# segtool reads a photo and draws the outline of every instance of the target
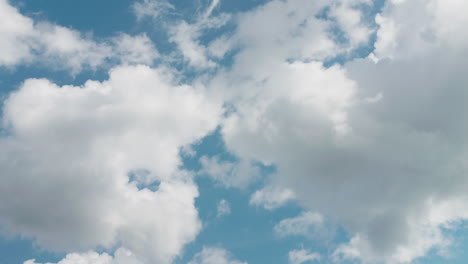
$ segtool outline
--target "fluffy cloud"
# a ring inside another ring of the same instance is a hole
[[[283,206],[295,198],[294,193],[289,189],[283,189],[279,187],[275,186],[268,186],[264,188],[259,190],[258,190],[252,195],[249,204],[257,206],[261,206],[268,210],[272,210]]]
[[[212,82],[212,87],[224,87],[223,93],[234,109],[223,123],[222,132],[228,148],[241,159],[259,161],[267,165],[274,164],[278,168],[273,183],[292,190],[302,205],[331,217],[345,227],[354,237],[349,244],[339,248],[335,255],[360,259],[367,262],[407,263],[427,253],[430,249],[444,247],[448,243],[441,228],[467,216],[468,208],[461,206],[467,198],[464,190],[467,185],[467,151],[466,136],[468,128],[461,115],[468,111],[466,102],[468,95],[465,88],[468,82],[465,72],[468,34],[462,29],[465,17],[458,13],[467,9],[465,1],[412,1],[388,2],[377,19],[379,26],[373,59],[357,59],[343,66],[323,67],[321,61],[345,50],[352,49],[364,41],[350,41],[348,48],[332,40],[327,29],[327,22],[314,17],[326,4],[319,1],[307,2],[291,1],[273,1],[255,10],[242,15],[236,36],[246,47],[236,57],[230,70],[219,74]],[[359,21],[351,14],[338,10],[331,14],[349,16],[337,21]]]
[[[0,65],[5,65],[7,66],[14,65],[19,61],[26,61],[30,59],[31,51],[28,41],[29,35],[32,33],[34,25],[32,20],[21,15],[14,7],[10,6],[6,0],[0,0],[0,16],[2,17],[0,20]]]
[[[97,67],[109,65],[113,63],[143,63],[151,65],[158,54],[153,44],[146,35],[132,36],[124,34],[99,42],[85,36],[80,32],[64,27],[46,22],[34,21],[30,18],[22,15],[18,10],[9,4],[7,0],[0,0],[0,66],[13,67],[20,64],[29,63],[42,63],[54,68],[61,68],[66,67],[76,74],[84,68],[96,69]]]
[[[201,252],[197,253],[193,258],[188,264],[248,264],[245,262],[241,262],[233,259],[233,258],[229,252],[224,249],[220,248],[204,248]]]
[[[12,232],[35,239],[39,245],[51,250],[82,251],[97,247],[111,248],[117,245],[123,245],[146,262],[169,263],[181,250],[183,245],[193,240],[201,227],[194,201],[199,193],[190,173],[179,170],[180,163],[179,148],[198,140],[215,129],[221,114],[221,105],[206,98],[201,88],[175,84],[170,71],[142,66],[123,66],[111,70],[109,80],[103,82],[89,81],[80,87],[70,86],[60,87],[44,79],[29,79],[5,101],[3,121],[9,135],[0,138],[0,166],[2,170],[2,182],[0,189],[0,225]],[[143,188],[156,183],[157,188]]]
[[[462,116],[468,111],[466,63],[464,58],[468,55],[467,2],[462,0],[389,0],[375,19],[377,26],[375,48],[369,57],[326,68],[324,62],[348,55],[370,41],[372,29],[360,8],[373,3],[367,0],[316,1],[302,0],[273,0],[253,10],[231,17],[236,26],[231,37],[222,36],[208,43],[200,41],[205,30],[222,26],[231,16],[211,14],[220,1],[215,1],[192,23],[179,21],[169,30],[170,39],[190,66],[200,69],[215,68],[217,60],[234,45],[240,47],[231,66],[195,80],[209,88],[175,85],[168,71],[128,66],[115,69],[107,82],[88,82],[83,87],[57,86],[46,80],[28,80],[5,103],[4,118],[10,134],[0,140],[0,164],[3,180],[0,191],[0,223],[14,232],[34,238],[45,247],[66,250],[85,250],[99,246],[110,248],[120,244],[146,260],[168,264],[198,232],[200,225],[193,203],[197,190],[188,173],[180,170],[179,151],[221,125],[221,133],[228,148],[240,162],[221,161],[219,157],[202,157],[202,172],[229,187],[245,187],[251,182],[252,164],[274,165],[277,169],[270,179],[272,186],[291,191],[300,204],[341,224],[352,237],[349,242],[338,247],[332,256],[337,260],[358,259],[365,263],[408,263],[434,249],[450,245],[442,230],[457,221],[468,218],[467,175],[468,164],[467,125]],[[85,66],[95,68],[111,59],[126,63],[150,63],[158,55],[146,35],[134,37],[122,35],[102,43],[83,37],[79,32],[46,23],[38,23],[22,15],[4,0],[0,1],[0,65],[11,66],[40,59],[46,62],[57,61],[76,71]],[[274,228],[279,235],[309,235],[311,226],[323,222],[317,214],[306,213],[298,217],[283,220]],[[285,193],[273,199],[267,186],[252,196],[251,203],[274,209],[289,198]],[[230,263],[224,250],[207,248],[195,256],[191,263]],[[145,0],[134,6],[140,16],[157,16],[161,10],[174,8],[163,2]],[[222,102],[230,110],[220,122]],[[296,253],[297,261],[310,255],[306,252]],[[157,185],[156,191],[140,186]],[[207,100],[205,92],[215,95]]]

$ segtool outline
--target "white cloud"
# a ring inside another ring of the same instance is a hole
[[[368,42],[370,35],[373,31],[363,20],[362,12],[357,8],[354,7],[359,4],[368,3],[372,4],[372,1],[362,0],[350,0],[346,1],[338,1],[330,10],[329,17],[336,19],[338,25],[340,29],[344,32],[346,37],[351,45],[351,49],[355,47]]]
[[[220,0],[214,0],[205,8],[200,5],[199,9],[206,9],[201,13],[197,11],[192,17],[193,23],[183,19],[175,19],[169,23],[160,22],[168,29],[169,41],[175,43],[177,50],[177,54],[171,54],[171,56],[180,56],[182,60],[188,64],[192,69],[203,70],[216,68],[217,64],[214,60],[220,58],[228,51],[232,48],[232,43],[225,35],[214,39],[205,45],[200,39],[207,31],[214,29],[218,29],[226,24],[230,20],[230,16],[226,14],[221,14],[216,16],[212,16],[214,9],[220,4]],[[143,0],[135,3],[133,6],[134,11],[138,19],[146,17],[150,17],[157,20],[163,13],[175,13],[175,7],[167,1],[151,0]]]
[[[252,183],[260,177],[260,169],[256,166],[248,162],[242,161],[237,162],[225,161],[222,160],[217,156],[210,157],[204,156],[200,158],[200,162],[202,167],[198,174],[203,175],[210,177],[217,182],[228,188],[246,188]]]
[[[89,252],[81,254],[76,253],[68,254],[64,259],[60,260],[57,264],[143,264],[133,253],[128,250],[123,248],[119,248],[115,253],[113,257],[105,253],[101,254],[94,252]],[[42,264],[40,263],[36,263],[35,260],[30,260],[23,263],[26,264]],[[44,263],[47,264],[54,264],[52,263]]]
[[[209,6],[204,15],[204,18],[206,18],[210,16],[216,7],[220,4],[220,0],[212,0]]]
[[[25,62],[29,61],[32,55],[30,47],[29,38],[34,29],[33,21],[29,18],[22,16],[14,7],[10,6],[6,0],[0,0],[0,7],[0,65],[6,66],[10,66],[14,65],[20,61]]]
[[[81,33],[64,27],[46,23],[40,23],[35,26],[33,34],[29,40],[33,43],[30,47],[40,58],[41,62],[50,62],[56,67],[65,66],[69,67],[75,73],[81,71],[82,67],[88,66],[93,69],[105,63],[106,59],[112,56],[112,48],[106,44],[102,43],[97,43],[90,39],[82,37]]]
[[[233,259],[232,255],[227,251],[225,249],[213,247],[209,247],[207,248],[203,248],[203,250],[195,255],[191,261],[187,264],[247,264],[247,262],[241,262]]]
[[[250,205],[261,206],[268,210],[272,210],[280,207],[286,205],[290,201],[295,199],[295,196],[292,190],[288,189],[283,189],[279,187],[275,186],[268,186],[264,188],[259,190],[258,190],[251,196]]]
[[[207,68],[214,67],[215,63],[207,58],[206,50],[205,47],[200,44],[197,39],[200,37],[200,30],[198,26],[189,24],[184,21],[172,28],[170,40],[177,44],[178,48],[182,54],[184,58],[188,61],[189,65],[202,68]]]
[[[162,69],[154,69],[144,66],[123,66],[111,70],[109,80],[103,82],[89,81],[80,87],[70,86],[60,87],[44,79],[29,79],[5,101],[3,121],[10,134],[0,138],[0,166],[2,170],[2,183],[0,187],[0,225],[12,232],[36,240],[39,245],[47,249],[72,252],[87,250],[98,247],[111,248],[119,244],[130,250],[145,262],[169,263],[180,253],[183,246],[194,239],[201,227],[194,201],[198,195],[197,186],[191,181],[192,175],[179,169],[181,162],[179,155],[180,148],[200,139],[215,129],[222,111],[221,104],[208,100],[201,88],[175,84],[170,71]],[[136,186],[159,183],[158,190],[140,189]],[[142,175],[132,178],[128,175],[139,171]]]
[[[171,39],[190,66],[202,69],[217,67],[215,60],[223,56],[234,43],[242,48],[235,56],[231,68],[219,70],[208,83],[209,91],[222,98],[232,111],[220,123],[221,103],[212,103],[198,90],[192,87],[169,85],[165,73],[142,67],[126,67],[115,70],[107,83],[89,82],[83,87],[57,86],[45,80],[28,80],[5,104],[5,118],[13,134],[0,140],[0,165],[7,176],[0,187],[0,223],[23,235],[35,237],[41,245],[78,250],[89,247],[114,245],[120,241],[136,254],[166,262],[178,253],[183,245],[194,238],[200,225],[192,202],[198,193],[188,174],[178,170],[180,149],[207,134],[219,124],[228,149],[240,159],[239,163],[220,161],[219,157],[201,158],[204,173],[228,187],[248,186],[255,174],[251,164],[258,162],[278,168],[272,180],[278,187],[293,192],[299,203],[336,221],[348,231],[353,238],[334,252],[335,259],[355,258],[365,262],[408,263],[434,249],[440,249],[450,244],[441,228],[468,217],[467,194],[468,146],[466,140],[468,127],[462,116],[468,111],[466,87],[468,83],[466,57],[468,53],[467,0],[441,0],[387,1],[381,13],[374,18],[379,26],[375,48],[369,59],[357,59],[344,65],[325,68],[322,61],[351,52],[367,41],[371,33],[357,6],[371,2],[363,0],[326,1],[289,0],[271,1],[256,9],[236,15],[232,20],[238,26],[231,37],[223,36],[206,45],[199,40],[205,29],[222,27],[230,16],[211,17],[216,1],[191,24],[181,20],[171,29]],[[44,53],[48,60],[56,58],[70,68],[95,67],[110,59],[120,60],[105,54],[120,46],[96,42],[80,33],[59,26],[35,22],[19,13],[4,0],[0,2],[0,65],[9,66],[32,62]],[[303,235],[320,222],[308,214],[279,222],[274,230],[283,235]],[[148,62],[152,60],[140,57],[151,43],[143,36],[134,37],[138,50],[120,56],[123,63]],[[135,183],[128,183],[128,171],[142,169],[151,171],[135,178],[144,183],[161,181],[158,191],[138,190]],[[266,189],[252,196],[252,202],[275,208],[285,199],[263,199]],[[336,43],[330,30],[336,24],[350,43]],[[207,250],[196,255],[193,264],[209,258],[211,251],[223,255],[223,251]],[[156,229],[164,229],[175,224],[171,238],[160,238]],[[156,5],[141,12],[148,11],[156,17],[162,9]],[[316,15],[326,9],[333,21],[321,19]],[[150,212],[166,212],[170,217],[162,220]],[[134,214],[123,213],[125,208],[137,208]],[[122,37],[122,50],[131,45]],[[24,197],[21,202],[11,199],[12,195]],[[60,203],[51,197],[62,197]],[[42,208],[55,208],[46,213]]]
[[[277,234],[282,237],[289,236],[309,236],[316,231],[314,231],[322,226],[324,222],[323,216],[317,213],[311,212],[305,212],[298,216],[293,218],[289,218],[282,220],[276,225],[275,225],[274,229]]]
[[[172,10],[174,10],[175,7],[167,1],[159,0],[140,0],[142,1],[138,1],[133,4],[133,10],[138,19],[140,20],[146,17],[150,17],[154,19],[158,18],[163,14]]]
[[[230,42],[225,38],[221,37],[212,41],[208,46],[208,47],[200,43],[199,39],[202,35],[204,31],[219,28],[226,24],[230,17],[225,14],[221,14],[221,15],[214,17],[203,16],[194,23],[190,24],[185,21],[181,21],[170,29],[170,41],[175,43],[183,57],[187,61],[189,65],[195,68],[201,69],[214,68],[217,64],[211,59],[220,57],[223,55],[231,48]],[[223,48],[219,47],[220,43],[225,46]]]
[[[114,54],[122,63],[127,64],[141,64],[152,65],[155,59],[159,57],[159,53],[157,52],[156,48],[153,43],[146,34],[143,34],[135,36],[131,36],[127,34],[120,34],[120,35],[112,39],[114,46]]]
[[[396,4],[388,1],[377,21],[380,25],[374,57],[381,60],[376,63],[366,59],[358,59],[343,66],[323,67],[320,61],[341,53],[342,49],[327,36],[327,21],[314,21],[314,15],[328,4],[320,1],[272,1],[253,11],[241,15],[235,37],[245,48],[238,53],[231,68],[218,74],[211,82],[212,90],[223,88],[222,92],[233,110],[224,122],[221,130],[228,149],[242,160],[259,161],[267,165],[274,164],[278,170],[273,179],[279,186],[292,190],[302,206],[326,215],[343,226],[355,238],[342,248],[347,248],[365,262],[408,263],[432,250],[445,247],[448,242],[440,228],[467,216],[468,208],[455,201],[468,201],[464,190],[468,183],[466,175],[468,147],[465,140],[468,129],[460,114],[468,111],[466,87],[468,80],[465,74],[468,34],[464,27],[466,17],[459,13],[467,10],[466,1],[441,1],[435,0],[407,1]],[[427,216],[436,214],[442,203],[453,214],[439,221]],[[344,12],[343,21],[359,21],[354,14]],[[380,98],[369,103],[368,98]]]
[[[59,69],[66,68],[71,70],[73,75],[79,72],[84,68],[89,68],[93,70],[100,67],[121,63],[144,63],[151,66],[158,53],[152,42],[146,35],[132,36],[124,34],[99,42],[75,30],[46,22],[35,21],[21,14],[5,0],[0,0],[0,66],[13,67],[20,64],[39,63],[46,65],[51,68]]]
[[[291,264],[295,264],[312,263],[320,260],[320,254],[316,253],[312,253],[304,249],[299,249],[301,250],[293,250],[288,253],[289,263]]]

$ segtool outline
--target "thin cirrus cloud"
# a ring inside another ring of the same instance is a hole
[[[289,263],[311,263],[323,259],[338,262],[356,261],[364,263],[409,263],[430,253],[449,249],[452,241],[443,231],[468,218],[467,175],[468,164],[467,125],[463,114],[468,112],[466,62],[468,35],[466,30],[468,3],[461,0],[427,0],[385,1],[381,9],[369,14],[376,1],[364,0],[310,1],[306,0],[268,1],[246,11],[229,13],[220,1],[205,3],[191,18],[173,17],[166,22],[166,41],[172,44],[171,58],[184,66],[176,69],[166,62],[156,66],[153,62],[161,55],[148,32],[135,35],[120,32],[105,40],[86,37],[80,32],[44,21],[36,21],[22,14],[6,0],[0,0],[0,67],[14,70],[16,66],[37,63],[42,67],[65,68],[72,74],[101,67],[109,69],[109,79],[99,82],[90,80],[81,86],[59,85],[47,79],[28,78],[14,91],[8,94],[3,104],[3,133],[0,139],[0,163],[2,182],[0,186],[0,226],[8,232],[32,239],[46,250],[71,252],[60,263],[172,263],[183,254],[185,246],[196,239],[203,226],[195,202],[199,192],[196,179],[204,175],[225,189],[241,189],[251,206],[264,207],[270,213],[294,200],[304,210],[295,217],[285,217],[276,223],[271,231],[281,239],[293,236],[310,237],[322,233],[329,219],[344,229],[350,239],[337,245],[332,243],[325,254],[302,249],[289,251]],[[145,17],[160,21],[164,12],[177,13],[176,5],[169,2],[145,0],[135,1],[131,7],[140,22]],[[232,160],[223,160],[223,153],[197,155],[191,146],[217,130]],[[204,247],[189,263],[242,263],[221,247]],[[186,169],[180,153],[189,148],[201,166],[197,172]],[[218,206],[218,215],[229,219],[230,206],[224,199]],[[117,247],[116,253],[97,253],[99,248],[110,252]],[[261,169],[274,167],[274,172],[266,173]]]

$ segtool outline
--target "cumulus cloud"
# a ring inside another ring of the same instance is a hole
[[[9,135],[0,138],[0,166],[2,170],[2,182],[0,189],[0,225],[10,231],[34,239],[41,246],[54,251],[82,251],[98,247],[111,248],[117,245],[123,245],[146,262],[169,263],[179,254],[183,246],[194,239],[201,227],[194,201],[199,193],[190,173],[180,170],[181,161],[179,155],[180,148],[198,140],[216,129],[221,112],[221,105],[206,98],[201,89],[175,83],[170,71],[142,66],[122,66],[111,70],[109,79],[103,82],[89,81],[81,86],[58,86],[45,79],[28,79],[5,100],[3,121]],[[154,183],[159,184],[156,190],[144,187]]]
[[[277,170],[270,181],[283,190],[289,190],[302,206],[314,212],[281,221],[274,229],[281,236],[310,234],[312,227],[323,224],[323,214],[341,225],[352,236],[349,242],[339,246],[332,255],[335,260],[357,259],[365,263],[409,263],[433,250],[448,246],[450,242],[442,229],[468,217],[467,176],[468,163],[467,124],[462,117],[468,110],[467,76],[468,34],[466,30],[468,2],[461,0],[441,0],[387,1],[381,12],[373,17],[378,27],[374,33],[361,8],[374,4],[367,0],[312,1],[306,0],[273,0],[257,8],[234,16],[212,14],[219,1],[215,1],[191,23],[179,20],[169,31],[170,39],[190,66],[202,70],[217,68],[211,75],[198,78],[196,87],[175,84],[169,70],[126,66],[112,70],[108,82],[88,82],[81,87],[58,86],[45,79],[28,79],[4,104],[4,122],[10,134],[0,139],[0,163],[3,181],[0,190],[0,223],[9,230],[33,238],[47,248],[82,251],[99,246],[110,248],[120,244],[135,254],[159,263],[169,263],[198,232],[200,225],[193,202],[198,193],[189,173],[181,170],[179,152],[219,126],[228,150],[238,158],[236,162],[223,160],[218,156],[200,158],[201,171],[227,187],[246,188],[259,174],[255,164],[274,165]],[[85,66],[93,68],[113,59],[125,64],[150,63],[158,54],[145,34],[135,37],[124,35],[102,42],[83,37],[81,33],[50,23],[40,23],[22,15],[4,0],[0,0],[0,65],[9,67],[38,60],[59,62],[76,71]],[[273,209],[290,199],[291,193],[279,191],[275,197],[267,186],[252,195],[251,203]],[[191,263],[240,263],[227,260],[227,252],[221,249],[206,248],[195,256]],[[369,57],[327,67],[334,59],[351,54],[371,41],[372,32],[377,37]],[[134,6],[138,16],[158,16],[163,8],[172,9],[171,4],[145,0]],[[200,40],[206,30],[221,28],[228,20],[236,24],[231,36],[222,36],[206,43]],[[240,47],[228,68],[220,68],[215,59],[223,57],[233,45]],[[309,252],[298,251],[293,254],[297,262],[310,256]],[[157,191],[140,187],[158,183]],[[222,104],[230,108],[223,119]]]
[[[2,17],[0,20],[0,65],[5,65],[7,66],[16,64],[19,61],[29,61],[31,54],[32,56],[28,41],[28,37],[33,30],[33,21],[30,19],[21,15],[14,7],[10,6],[6,0],[2,0],[0,3],[0,16]]]
[[[151,65],[158,54],[155,47],[146,35],[131,36],[126,34],[122,34],[102,41],[96,41],[78,31],[44,21],[36,21],[23,15],[14,7],[9,4],[7,0],[0,0],[0,66],[13,67],[22,64],[39,63],[46,64],[50,67],[59,69],[65,67],[71,70],[74,75],[84,68],[96,69],[98,67],[111,65],[115,63],[143,63]]]
[[[288,189],[282,189],[281,187],[273,186],[268,186],[264,188],[259,190],[258,190],[252,195],[249,203],[252,205],[259,206],[263,207],[268,210],[272,210],[280,207],[286,205],[289,201],[294,200],[295,196],[292,190]]]
[[[291,1],[273,1],[253,11],[243,14],[235,36],[247,47],[238,53],[230,70],[220,73],[212,81],[213,87],[224,87],[223,93],[234,109],[223,123],[221,131],[228,148],[243,160],[252,160],[276,166],[275,182],[293,191],[302,205],[331,217],[343,226],[354,238],[336,252],[352,252],[355,257],[367,262],[407,263],[427,253],[430,249],[444,247],[448,243],[441,228],[455,221],[466,218],[467,209],[458,205],[467,199],[463,190],[467,184],[467,166],[466,123],[461,118],[461,113],[467,112],[466,74],[464,74],[468,36],[462,28],[465,22],[460,10],[467,10],[465,1],[421,1],[387,2],[381,14],[377,15],[378,30],[373,59],[357,59],[342,66],[323,67],[321,61],[342,51],[344,43],[335,43],[327,32],[327,21],[314,21],[314,16],[327,4],[320,1]],[[337,10],[334,15],[347,15],[341,21],[355,21],[358,28],[361,23],[354,15]],[[440,214],[441,206],[452,213],[445,217],[428,217]],[[361,41],[348,42],[350,50]]]
[[[247,262],[242,262],[234,259],[231,253],[230,253],[224,249],[215,247],[206,247],[208,248],[203,248],[203,250],[195,255],[191,261],[187,264],[247,264]]]

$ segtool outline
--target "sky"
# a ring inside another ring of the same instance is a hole
[[[466,73],[468,50],[468,1],[461,0],[103,0],[0,0],[0,264],[425,264],[468,263],[468,77]]]

